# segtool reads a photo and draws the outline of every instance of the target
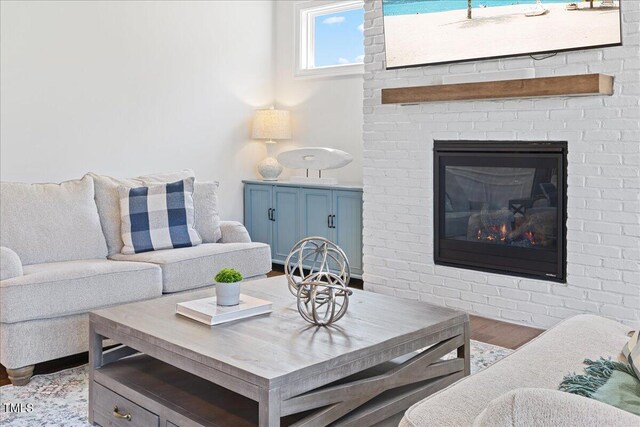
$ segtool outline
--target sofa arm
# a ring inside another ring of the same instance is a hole
[[[0,247],[0,280],[4,280],[9,279],[23,275],[22,263],[19,257],[16,252],[6,247]]]
[[[221,221],[220,225],[221,233],[221,239],[217,242],[222,243],[245,243],[252,242],[248,232],[244,226],[244,225],[239,222],[235,221]]]
[[[604,426],[608,425],[625,426],[631,426],[638,425],[639,417],[610,405],[585,397],[557,390],[529,388],[520,388],[506,393],[492,401],[476,418],[473,427],[501,427],[528,426],[532,427],[555,426]]]

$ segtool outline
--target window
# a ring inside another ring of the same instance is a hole
[[[296,5],[297,30],[296,48],[297,56],[296,76],[310,76],[359,74],[363,72],[364,47],[364,19],[363,0],[321,2],[316,1],[300,2]]]

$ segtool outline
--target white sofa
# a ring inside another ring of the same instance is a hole
[[[586,358],[595,359],[601,357],[617,359],[625,343],[629,340],[628,333],[631,328],[611,320],[591,315],[578,315],[562,322],[487,369],[457,382],[419,402],[408,409],[400,423],[400,427],[432,426],[436,427],[483,426],[492,427],[515,426],[552,426],[556,427],[573,426],[580,427],[595,426],[640,426],[640,417],[597,401],[557,390],[564,376],[571,372],[582,373],[585,366],[582,361]]]
[[[34,364],[82,352],[88,350],[88,312],[102,307],[158,297],[168,293],[180,292],[211,285],[216,272],[225,267],[237,268],[247,279],[263,276],[272,269],[269,245],[251,242],[245,227],[238,222],[222,221],[217,235],[203,229],[203,235],[216,236],[217,241],[192,247],[126,255],[119,254],[119,209],[112,193],[120,182],[141,185],[148,181],[143,179],[121,180],[95,175],[88,175],[81,179],[58,184],[1,183],[0,197],[0,363],[4,365],[14,386],[26,384],[32,375]],[[180,179],[192,172],[184,171],[176,174],[154,175],[151,181],[158,182]],[[95,203],[103,204],[101,210]]]

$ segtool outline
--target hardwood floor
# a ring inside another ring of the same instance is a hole
[[[484,342],[495,345],[512,349],[516,349],[539,335],[543,330],[471,315],[471,339]],[[88,353],[83,353],[47,362],[36,365],[35,374],[43,374],[50,373],[73,367],[79,366],[88,362]],[[6,371],[4,367],[0,364],[0,386],[5,385],[10,383],[8,379]],[[274,266],[274,270],[267,275],[270,277],[277,276],[283,274],[280,266]],[[362,289],[362,280],[352,279],[352,287]]]
[[[516,349],[530,341],[542,333],[544,330],[510,323],[491,319],[473,315],[470,315],[471,339],[503,347],[511,349]]]

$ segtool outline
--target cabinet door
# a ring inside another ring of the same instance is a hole
[[[332,235],[329,225],[329,216],[332,212],[331,208],[332,200],[331,190],[317,189],[301,189],[301,238],[316,236],[331,239]]]
[[[252,241],[266,243],[271,245],[272,241],[272,222],[269,218],[270,209],[272,208],[272,185],[245,184],[245,195],[244,207],[245,225],[248,231]]]
[[[350,263],[351,273],[358,276],[362,276],[362,193],[357,191],[346,191],[336,190],[332,192],[333,194],[333,213],[335,216],[333,223],[334,227],[334,233],[333,240],[345,253]]]
[[[273,234],[272,255],[273,261],[284,261],[295,244],[300,238],[299,213],[299,189],[292,187],[282,187],[274,186],[274,195],[273,208],[275,209],[273,216],[275,220],[273,223]]]

